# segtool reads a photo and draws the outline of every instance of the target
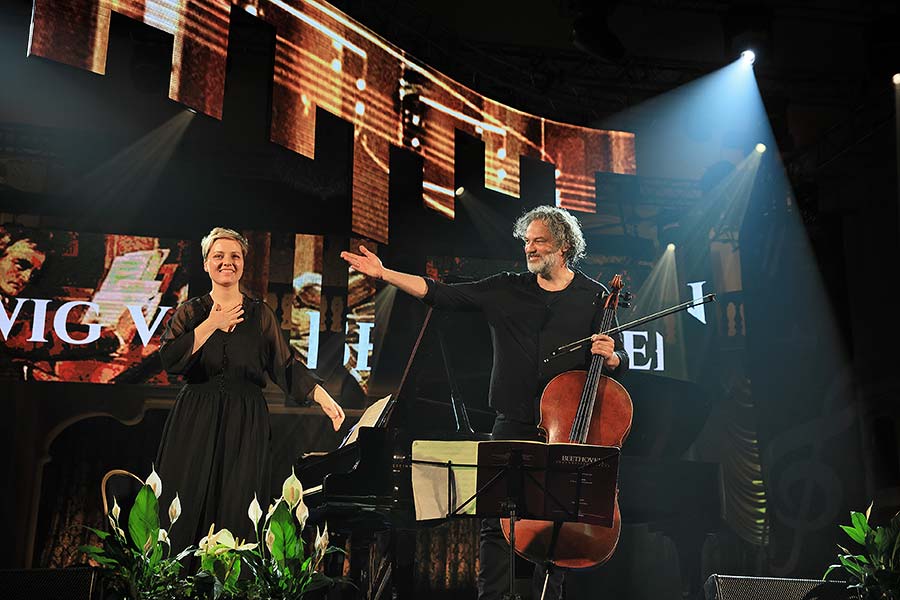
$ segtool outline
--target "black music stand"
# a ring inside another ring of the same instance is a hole
[[[616,447],[525,441],[478,441],[477,464],[455,464],[450,461],[425,461],[413,460],[413,464],[424,464],[447,468],[447,517],[462,516],[461,510],[477,499],[475,514],[465,515],[483,518],[509,518],[510,542],[509,592],[503,598],[519,600],[514,590],[515,576],[515,521],[523,518],[555,522],[546,567],[545,590],[552,568],[552,558],[559,532],[564,522],[579,522],[612,527],[620,449]],[[474,494],[454,508],[454,472],[456,468],[477,469],[477,486]]]

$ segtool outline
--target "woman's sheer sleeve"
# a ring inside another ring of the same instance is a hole
[[[271,379],[295,402],[302,405],[306,405],[312,402],[311,391],[322,382],[301,360],[285,339],[272,309],[266,303],[261,303],[262,307],[261,321],[262,333],[268,343],[269,351],[266,363],[266,369]]]
[[[173,315],[169,320],[161,338],[160,355],[162,365],[169,374],[184,375],[193,365],[199,357],[200,352],[193,352],[194,336],[194,329],[196,321],[197,306],[192,302],[187,302],[178,307]]]

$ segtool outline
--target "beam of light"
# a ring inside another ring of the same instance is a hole
[[[685,292],[680,289],[674,244],[668,244],[673,249],[664,251],[652,268],[650,273],[635,293],[629,321],[657,312],[662,308],[676,305],[684,301]],[[665,359],[665,368],[663,373],[648,370],[643,372],[684,380],[690,380],[685,358],[686,350],[680,315],[675,314],[644,325],[640,329],[649,333],[648,341],[652,344],[656,332],[660,333],[665,341],[664,353]],[[644,356],[640,362],[647,362],[652,356]]]
[[[124,208],[127,213],[135,213],[141,208],[141,204],[152,192],[159,178],[196,113],[192,111],[179,110],[174,116],[76,181],[64,191],[65,195],[74,194],[88,203],[84,211],[101,210],[115,206]]]
[[[501,214],[481,199],[474,193],[468,192],[459,197],[460,207],[464,208],[480,237],[483,249],[510,248],[515,245],[512,233],[512,225],[507,216]]]
[[[381,350],[384,342],[386,332],[389,331],[396,295],[396,287],[388,285],[377,291],[374,298],[374,320],[375,326],[372,333],[372,355],[370,359],[371,372],[374,376],[378,371],[379,360],[382,354]],[[370,386],[373,382],[372,379],[369,380]],[[375,391],[370,388],[369,392]]]

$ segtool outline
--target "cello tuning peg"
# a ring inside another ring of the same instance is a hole
[[[629,292],[630,291],[625,291],[620,294],[620,301],[623,301],[627,303],[631,301],[634,297],[633,293]]]
[[[631,307],[631,306],[630,302],[622,300],[620,300],[618,304],[619,309],[620,308],[624,308],[626,309]]]

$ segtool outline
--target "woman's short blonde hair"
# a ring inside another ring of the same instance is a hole
[[[214,227],[201,241],[201,249],[203,260],[206,261],[209,252],[214,242],[219,239],[230,239],[238,242],[241,247],[243,256],[246,257],[249,250],[249,244],[246,238],[238,232],[231,229],[220,227]]]

